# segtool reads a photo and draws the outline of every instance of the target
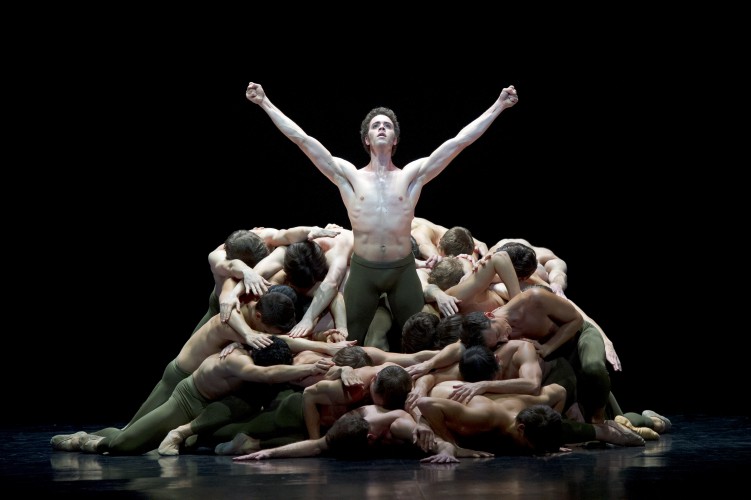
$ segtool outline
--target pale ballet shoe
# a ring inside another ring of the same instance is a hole
[[[96,445],[105,437],[90,434],[82,438],[80,442],[80,450],[87,453],[97,453]]]
[[[85,431],[80,431],[73,434],[66,434],[56,435],[51,438],[50,443],[53,449],[61,451],[80,451],[81,442],[89,435]]]
[[[230,441],[216,445],[215,450],[215,455],[241,455],[251,453],[260,450],[260,441],[253,438],[243,433],[239,433]]]
[[[645,446],[645,442],[643,438],[626,427],[612,420],[606,420],[603,425],[604,425],[611,429],[612,438],[605,442],[622,446]]]
[[[661,433],[667,433],[671,430],[672,425],[671,421],[665,417],[653,411],[649,410],[645,410],[642,412],[642,416],[650,418],[656,418],[663,422],[664,427]]]
[[[655,431],[647,427],[635,427],[624,415],[619,415],[615,417],[614,421],[626,427],[633,432],[637,434],[646,440],[659,440],[659,434]]]
[[[158,454],[164,456],[175,456],[179,455],[180,445],[183,441],[182,435],[176,430],[171,430],[167,435],[161,443],[158,448]]]

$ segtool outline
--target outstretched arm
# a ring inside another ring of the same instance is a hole
[[[293,353],[297,354],[305,350],[309,350],[333,357],[336,353],[344,347],[355,345],[357,341],[342,341],[334,343],[302,338],[294,338],[287,335],[276,335],[281,339],[287,343]]]
[[[454,138],[448,140],[438,147],[429,157],[416,160],[405,167],[405,171],[412,168],[416,168],[417,172],[414,177],[423,185],[431,180],[441,172],[461,151],[474,142],[485,132],[502,111],[515,105],[518,101],[517,93],[513,85],[503,89],[499,96],[492,106],[460,131]]]
[[[322,358],[313,364],[257,366],[251,361],[249,356],[235,357],[229,357],[224,361],[231,361],[228,366],[233,374],[244,381],[274,384],[289,382],[302,379],[309,376],[324,375],[333,364],[329,359]]]
[[[298,125],[283,113],[271,102],[260,84],[250,82],[246,90],[246,98],[261,107],[280,131],[301,149],[323,174],[339,187],[347,180],[346,170],[350,169],[355,172],[356,168],[352,164],[334,156],[316,139],[310,136]]]
[[[397,364],[403,367],[411,366],[430,359],[440,352],[436,350],[425,350],[410,354],[385,351],[377,347],[367,346],[363,346],[363,348],[371,358],[374,365],[381,365],[389,362]]]
[[[308,240],[312,241],[316,238],[323,237],[336,237],[340,232],[339,230],[324,228],[317,226],[298,226],[290,228],[274,230],[276,231],[266,235],[264,241],[272,247],[287,245]]]
[[[328,450],[328,446],[325,437],[321,437],[317,439],[310,439],[293,443],[278,447],[258,451],[245,455],[233,457],[234,461],[257,460],[272,458],[288,458],[311,457],[319,455],[324,451]]]

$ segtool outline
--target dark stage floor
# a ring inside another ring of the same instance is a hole
[[[665,415],[673,421],[672,432],[641,447],[576,448],[569,454],[547,458],[517,457],[499,457],[488,459],[462,459],[459,464],[422,464],[415,459],[391,458],[352,462],[328,458],[279,459],[256,462],[233,462],[230,457],[204,454],[162,458],[154,453],[135,457],[116,457],[51,450],[49,442],[52,435],[103,427],[97,424],[84,429],[61,426],[2,428],[0,463],[2,490],[14,496],[47,497],[210,498],[356,499],[361,498],[407,499],[460,498],[673,498],[676,494],[696,495],[709,490],[714,497],[744,491],[751,464],[751,433],[749,417],[727,417],[684,415]]]

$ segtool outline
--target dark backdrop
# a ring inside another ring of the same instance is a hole
[[[696,310],[705,293],[697,290],[695,268],[677,261],[688,241],[682,236],[693,211],[674,184],[682,166],[671,161],[678,150],[692,147],[664,132],[681,120],[666,101],[667,89],[651,77],[656,66],[624,48],[610,47],[607,58],[598,57],[593,48],[550,45],[542,53],[512,58],[510,46],[492,41],[472,59],[458,46],[432,41],[429,47],[395,49],[380,38],[301,46],[290,52],[277,47],[272,55],[251,33],[207,35],[186,29],[159,36],[134,33],[106,46],[106,58],[92,50],[99,38],[82,38],[73,54],[59,53],[27,116],[26,156],[15,165],[36,189],[14,217],[36,204],[44,217],[24,226],[17,246],[30,249],[31,262],[9,261],[32,289],[22,293],[18,317],[21,334],[11,335],[16,361],[6,363],[6,394],[20,409],[2,417],[11,423],[127,422],[204,314],[212,284],[206,256],[236,228],[349,224],[338,191],[244,94],[248,81],[261,82],[273,102],[334,154],[362,167],[369,161],[359,141],[359,123],[370,108],[381,105],[395,109],[402,127],[402,141],[393,160],[399,166],[429,153],[490,106],[504,86],[514,84],[521,99],[424,189],[415,213],[448,227],[462,224],[490,245],[502,237],[520,237],[551,249],[569,263],[569,296],[606,330],[622,360],[624,371],[613,376],[614,390],[624,410],[652,409],[661,412],[741,412],[732,384],[707,382],[706,329]]]

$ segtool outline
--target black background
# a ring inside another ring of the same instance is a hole
[[[206,256],[236,228],[349,224],[338,191],[244,94],[248,81],[261,82],[272,102],[336,155],[363,167],[369,160],[359,141],[359,122],[372,107],[383,105],[395,109],[403,132],[394,161],[398,167],[428,154],[489,107],[505,85],[516,85],[520,103],[503,113],[487,132],[424,188],[415,213],[447,227],[463,224],[489,245],[504,237],[520,237],[553,250],[569,264],[568,296],[599,323],[613,341],[624,368],[613,377],[614,391],[625,411],[652,409],[662,413],[737,413],[744,405],[734,396],[737,364],[723,363],[707,341],[730,331],[703,306],[712,294],[705,283],[714,277],[716,255],[696,249],[700,209],[686,188],[685,158],[698,155],[695,142],[674,132],[685,125],[687,113],[666,80],[664,63],[623,40],[616,43],[554,37],[532,51],[533,35],[507,42],[480,31],[473,40],[432,35],[408,46],[394,40],[392,31],[366,30],[354,36],[262,36],[256,20],[243,27],[142,21],[123,31],[103,21],[95,28],[72,30],[44,56],[27,63],[40,72],[14,130],[14,146],[24,153],[12,161],[15,172],[26,177],[24,199],[9,212],[19,255],[7,263],[21,285],[8,334],[14,354],[5,365],[6,396],[17,405],[2,417],[10,423],[127,422],[205,313],[212,282]]]

